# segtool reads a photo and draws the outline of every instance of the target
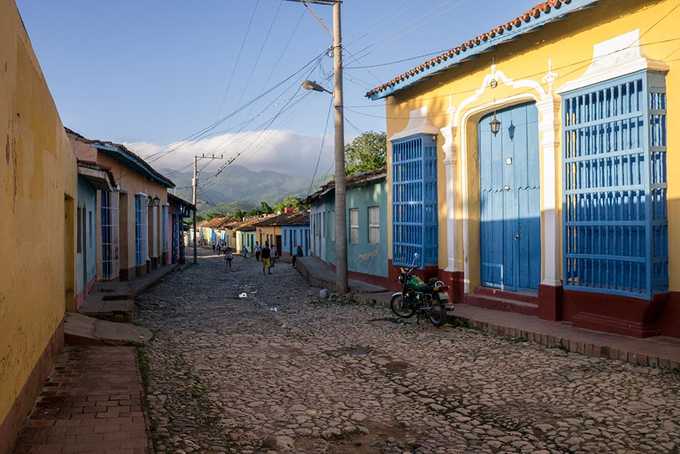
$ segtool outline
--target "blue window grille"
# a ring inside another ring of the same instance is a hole
[[[438,255],[437,169],[436,164],[436,137],[424,134],[393,141],[392,170],[393,241],[393,264],[400,266],[412,265],[415,252],[420,255],[415,264],[419,267],[437,265]]]
[[[111,202],[111,196],[109,192],[105,191],[101,191],[101,218],[102,270],[103,279],[110,279],[113,274],[113,259],[112,255],[113,237],[112,215]]]
[[[138,267],[146,263],[146,250],[147,246],[146,239],[147,232],[146,231],[147,218],[146,207],[146,197],[143,195],[135,195],[135,262]]]
[[[649,298],[656,293],[668,291],[668,236],[666,194],[666,110],[665,77],[661,74],[643,71],[571,92],[563,96],[564,144],[563,148],[564,283],[565,288],[643,298]]]

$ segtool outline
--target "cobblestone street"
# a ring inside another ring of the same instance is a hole
[[[674,373],[575,354],[457,327],[434,328],[428,323],[397,323],[387,308],[318,301],[318,289],[310,289],[289,263],[277,263],[272,275],[263,275],[254,259],[235,258],[233,272],[226,273],[222,258],[203,256],[198,265],[186,268],[139,298],[141,323],[154,331],[155,337],[143,353],[147,368],[150,417],[155,445],[159,453],[218,452],[378,453],[539,452],[622,452],[678,453],[680,448],[680,376]]]

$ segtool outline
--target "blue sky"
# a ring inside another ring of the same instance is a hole
[[[90,137],[139,144],[140,154],[150,153],[203,128],[291,74],[330,44],[330,34],[299,4],[280,0],[124,0],[114,1],[70,0],[16,0],[64,124]],[[477,0],[344,0],[343,22],[347,66],[373,65],[449,48],[530,8],[537,0],[484,0],[482,8]],[[216,150],[230,156],[239,151],[237,144],[260,138],[251,148],[261,148],[265,142],[272,145],[256,157],[246,148],[244,164],[266,168],[268,163],[276,168],[295,159],[307,160],[318,151],[328,108],[328,96],[311,92],[270,125],[271,132],[263,137],[257,133],[295,91],[295,79],[217,128],[213,146],[223,134],[225,143]],[[363,97],[366,90],[421,62],[422,58],[403,63],[369,69],[347,69],[345,83],[345,104],[370,115],[385,115],[381,105]],[[348,112],[347,139],[364,130],[384,130],[384,119]],[[321,81],[331,72],[332,60],[326,57],[310,77]],[[191,158],[185,149],[166,161],[168,167],[176,167]],[[313,10],[330,26],[330,8],[317,6]],[[281,99],[254,121],[247,121],[280,94]],[[251,17],[254,17],[237,66],[236,61]],[[302,154],[291,151],[292,146],[306,149]],[[241,127],[242,136],[232,136]],[[207,142],[201,146],[210,152]]]

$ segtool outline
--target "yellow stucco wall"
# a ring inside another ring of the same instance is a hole
[[[561,278],[561,185],[561,99],[558,93],[565,84],[581,78],[593,63],[593,46],[631,32],[639,31],[641,55],[650,61],[663,63],[667,69],[666,87],[669,108],[667,117],[668,145],[667,165],[668,173],[669,238],[680,238],[680,155],[675,148],[680,145],[680,135],[674,125],[680,124],[680,115],[673,106],[680,106],[680,34],[676,29],[680,16],[677,0],[603,0],[594,8],[572,14],[565,20],[551,24],[443,73],[387,98],[386,109],[388,137],[411,129],[414,124],[426,124],[438,130],[439,267],[461,272],[467,267],[469,273],[466,277],[474,285],[479,275],[478,226],[479,215],[478,172],[475,162],[477,121],[485,114],[500,108],[529,101],[553,103],[554,115],[553,139],[555,168],[553,177],[555,185],[555,209],[548,208],[541,194],[542,224],[548,211],[552,211],[556,221],[554,232],[549,232],[555,243],[553,262],[557,268],[556,275]],[[447,152],[453,164],[455,231],[455,263],[449,263],[447,221],[447,190],[446,166]],[[670,286],[672,291],[680,291],[680,249],[670,244]],[[549,134],[542,130],[539,134],[541,157],[541,187],[545,184],[543,147],[546,141],[551,142]],[[545,275],[546,252],[542,251],[542,279]],[[493,89],[483,82],[497,79],[499,85]],[[391,259],[392,231],[388,229],[389,254]],[[390,194],[388,194],[388,219],[392,219]],[[467,228],[468,241],[465,247],[463,232]],[[391,169],[391,152],[389,152],[387,169]],[[391,176],[388,172],[388,183],[391,188]],[[542,243],[546,233],[542,228]]]
[[[261,227],[256,227],[256,240],[263,248],[266,241],[267,242],[268,234],[271,239],[269,242],[269,247],[276,246],[276,237],[281,235],[281,226],[265,226]],[[278,252],[281,253],[281,251]]]
[[[0,423],[5,419],[13,403],[64,316],[66,301],[73,303],[75,253],[71,250],[76,227],[72,217],[65,220],[65,196],[69,196],[74,204],[76,196],[76,161],[56,108],[13,0],[1,0],[0,5],[0,160],[0,249],[4,258],[0,275]]]

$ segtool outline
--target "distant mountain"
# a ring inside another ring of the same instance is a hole
[[[259,205],[260,200],[272,204],[289,195],[300,196],[307,195],[310,183],[310,177],[294,176],[272,171],[253,171],[243,166],[233,165],[226,168],[218,177],[212,178],[214,170],[208,169],[199,176],[199,212],[218,205],[233,204],[243,209],[248,209]],[[192,200],[191,186],[192,172],[168,173],[177,188],[177,195],[188,200]]]

